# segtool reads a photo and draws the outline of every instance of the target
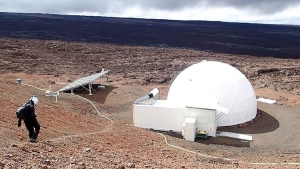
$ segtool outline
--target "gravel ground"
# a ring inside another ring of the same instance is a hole
[[[299,71],[299,60],[291,60],[222,55],[218,55],[189,50],[119,46],[100,44],[66,43],[51,41],[0,39],[0,73],[0,92],[1,100],[0,133],[2,138],[0,142],[0,167],[5,168],[237,168],[299,168],[300,166],[292,163],[300,163],[300,153],[298,133],[300,113],[299,108],[300,100],[298,94],[299,90],[296,83]],[[165,99],[173,77],[168,78],[167,72],[173,72],[174,76],[185,67],[202,59],[222,61],[236,66],[249,77],[258,97],[264,97],[277,100],[277,104],[258,103],[258,108],[262,116],[252,123],[241,127],[237,126],[225,127],[220,130],[253,135],[253,142],[244,142],[239,140],[221,137],[211,138],[194,142],[184,141],[179,133],[162,133],[173,146],[166,145],[164,137],[157,132],[132,127],[132,103],[138,98],[146,94],[157,86],[160,90],[161,99]],[[21,78],[23,82],[48,90],[50,85],[54,91],[62,88],[64,84],[90,73],[95,70],[96,60],[108,60],[106,67],[113,70],[109,77],[110,86],[103,90],[96,90],[91,97],[86,90],[75,93],[91,100],[103,115],[109,117],[112,121],[102,118],[89,103],[75,95],[67,94],[61,94],[57,103],[54,98],[46,97],[44,91],[28,86],[17,84],[16,79]],[[33,94],[37,94],[40,101],[36,108],[39,121],[42,126],[38,144],[33,144],[28,142],[26,130],[24,124],[18,129],[15,114],[15,109]],[[99,54],[99,50],[103,51],[100,55],[83,60],[79,57],[87,52]],[[127,54],[134,55],[138,53],[142,56],[138,62],[134,62]],[[165,66],[166,61],[174,65],[163,71],[158,71]],[[119,56],[113,61],[104,57],[109,54]],[[48,48],[50,44],[57,44],[60,50]],[[157,68],[141,66],[145,64],[144,60]],[[72,52],[74,48],[82,48],[78,53]],[[158,54],[167,58],[152,58]],[[269,71],[273,67],[278,67],[279,71]],[[292,74],[280,72],[290,70]],[[118,64],[122,62],[126,69]],[[72,61],[65,59],[70,56]],[[112,54],[115,50],[120,52]],[[268,66],[263,64],[269,62]],[[264,164],[253,164],[259,162]]]

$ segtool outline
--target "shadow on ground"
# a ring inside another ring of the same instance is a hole
[[[250,147],[250,143],[249,141],[245,141],[237,139],[224,137],[209,137],[205,139],[203,138],[197,138],[196,137],[195,142],[208,145],[214,144],[217,145],[223,145],[237,147]],[[183,135],[182,137],[181,133],[172,132],[168,131],[170,132],[160,132],[162,133],[169,136],[176,138],[183,139]]]
[[[254,134],[267,133],[273,131],[275,131],[278,127],[279,129],[279,121],[268,113],[262,110],[259,109],[257,110],[261,117],[257,118],[257,116],[250,124],[250,122],[245,125],[242,127],[238,127],[239,125],[234,126],[220,127],[216,130],[220,131],[224,131],[237,133],[244,134]]]
[[[92,101],[95,102],[99,103],[104,104],[107,98],[108,94],[118,87],[110,86],[105,86],[105,89],[102,89],[97,86],[103,86],[99,84],[93,84],[92,86],[92,90],[91,93],[93,94],[88,97],[85,96],[89,95],[89,91],[85,89],[88,89],[88,86],[84,86],[84,88],[82,88],[72,91],[75,93],[73,94],[79,95],[83,97],[87,98]],[[69,90],[68,93],[70,92]]]
[[[266,112],[259,109],[258,108],[258,113],[259,111],[261,117],[256,119],[246,125],[242,127],[237,127],[238,125],[234,126],[220,127],[216,130],[221,131],[223,131],[236,133],[243,134],[249,134],[249,135],[253,134],[257,134],[270,132],[275,130],[279,127],[279,123],[278,120]],[[223,145],[237,147],[250,147],[250,142],[233,138],[223,137],[219,136],[217,137],[208,137],[207,139],[197,138],[196,137],[195,142],[208,145],[213,144],[219,145]],[[163,133],[171,137],[183,139],[181,133],[179,133],[168,131],[170,132],[165,132]]]

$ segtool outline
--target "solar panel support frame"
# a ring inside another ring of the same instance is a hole
[[[102,83],[101,78],[106,77],[108,84],[108,74],[110,71],[111,70],[107,70],[101,69],[103,70],[99,73],[95,74],[85,77],[82,78],[77,80],[70,84],[59,90],[57,91],[60,92],[68,90],[71,90],[71,94],[74,94],[74,89],[76,89],[78,87],[82,87],[87,90],[89,91],[89,95],[92,95],[92,89],[95,90],[92,87],[92,85],[96,79],[100,79],[101,84]],[[89,85],[88,89],[85,87],[83,86],[88,84]],[[84,82],[81,82],[82,81]]]

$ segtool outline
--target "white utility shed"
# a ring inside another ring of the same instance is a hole
[[[188,118],[196,118],[196,132],[201,131],[206,131],[209,137],[210,136],[216,137],[216,130],[217,126],[216,121],[216,115],[217,109],[210,107],[204,107],[182,106],[177,106],[171,103],[166,100],[156,100],[152,105],[142,104],[133,104],[133,120],[134,126],[144,128],[156,130],[166,131],[183,132],[185,120]]]

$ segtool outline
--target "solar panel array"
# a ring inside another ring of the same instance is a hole
[[[93,82],[97,79],[103,77],[101,76],[106,76],[109,72],[109,70],[105,70],[107,71],[102,71],[99,73],[84,77],[77,80],[71,83],[59,90],[57,91],[60,92],[67,91],[73,89],[75,89],[82,86],[86,85]]]

